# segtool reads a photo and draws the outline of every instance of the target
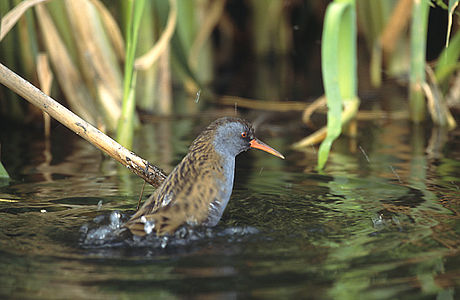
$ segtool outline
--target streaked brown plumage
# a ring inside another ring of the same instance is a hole
[[[279,157],[284,158],[280,153],[256,139],[254,135],[254,130],[248,122],[238,118],[227,117],[218,119],[209,125],[193,142],[188,153],[161,185],[125,225],[133,234],[141,236],[146,235],[145,227],[147,222],[154,225],[153,230],[158,236],[168,233],[172,234],[182,224],[196,225],[215,226],[220,219],[230,197],[233,186],[234,162],[236,155],[251,148],[257,148],[268,152]]]

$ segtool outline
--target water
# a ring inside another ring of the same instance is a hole
[[[27,129],[1,130],[2,158],[14,180],[0,188],[0,297],[45,299],[56,298],[186,298],[190,296],[216,298],[235,298],[392,299],[459,299],[460,283],[460,130],[450,133],[412,126],[404,121],[364,122],[357,140],[342,138],[334,144],[333,153],[324,173],[315,172],[316,155],[313,148],[305,152],[290,151],[288,145],[302,137],[286,120],[280,120],[276,127],[262,126],[259,131],[260,138],[287,156],[285,161],[255,150],[238,156],[234,192],[221,222],[214,229],[182,229],[175,237],[141,240],[115,240],[110,236],[134,211],[143,182],[111,160],[102,156],[98,150],[60,126],[54,128],[52,141],[45,143],[40,132]],[[134,149],[138,154],[168,171],[181,159],[194,136],[215,117],[200,119],[168,120],[144,126]],[[150,194],[153,189],[148,187],[144,194]]]

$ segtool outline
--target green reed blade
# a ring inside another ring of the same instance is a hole
[[[138,83],[136,87],[137,100],[136,101],[138,107],[147,111],[154,111],[155,102],[164,100],[155,97],[155,93],[158,88],[156,84],[157,76],[157,64],[155,64],[147,69],[138,72]],[[156,18],[153,8],[153,4],[150,0],[145,3],[145,10],[146,14],[142,17],[141,24],[139,30],[139,39],[136,52],[138,57],[148,52],[155,43],[158,34],[156,32],[158,32]]]
[[[411,40],[411,50],[410,73],[410,97],[409,101],[410,107],[410,112],[412,121],[417,123],[422,121],[425,119],[426,111],[426,106],[425,99],[422,88],[422,85],[425,81],[425,67],[426,49],[427,35],[428,17],[429,5],[428,0],[423,0],[419,1],[415,1],[413,6],[411,28],[410,38]]]
[[[333,141],[341,134],[342,126],[345,121],[342,116],[342,108],[352,103],[356,106],[357,100],[357,73],[356,66],[357,62],[356,51],[356,25],[355,2],[352,0],[347,1],[336,1],[330,4],[326,11],[322,40],[322,73],[325,92],[327,98],[328,110],[327,136],[319,148],[318,161],[318,169],[322,169],[326,163]]]
[[[126,50],[124,82],[122,112],[117,132],[117,139],[119,143],[128,148],[131,148],[133,139],[135,114],[135,88],[136,76],[134,68],[134,61],[140,22],[145,4],[145,0],[129,0],[127,15],[128,19],[127,21],[126,40]]]
[[[458,5],[459,0],[449,0],[448,11],[448,24],[446,42],[446,48],[448,47],[452,25],[453,13],[455,9]]]
[[[445,87],[447,86],[447,81],[450,75],[459,67],[457,62],[460,55],[460,32],[457,32],[450,41],[450,35],[452,24],[452,16],[455,9],[458,5],[459,0],[450,0],[448,10],[449,18],[447,31],[446,46],[440,55],[438,62],[436,66],[435,74],[437,82],[442,86]]]
[[[10,178],[6,170],[1,163],[0,161],[0,178]]]
[[[453,37],[449,43],[448,47],[444,48],[439,57],[438,64],[437,62],[435,73],[436,79],[440,85],[447,81],[452,73],[460,67],[457,62],[460,56],[460,31],[458,31]]]

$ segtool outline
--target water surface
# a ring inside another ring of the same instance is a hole
[[[134,212],[143,182],[83,140],[59,126],[53,129],[53,138],[46,143],[39,130],[15,128],[1,131],[3,163],[14,179],[0,188],[0,297],[24,298],[179,298],[191,296],[217,298],[289,298],[307,297],[315,299],[454,299],[460,296],[460,220],[460,130],[450,133],[414,126],[405,121],[386,120],[360,123],[360,136],[355,140],[344,137],[336,142],[324,173],[315,172],[316,155],[314,147],[303,153],[290,150],[290,144],[301,137],[299,130],[291,133],[289,121],[276,119],[260,125],[258,137],[287,155],[285,162],[255,149],[238,157],[234,192],[222,220],[215,229],[199,231],[198,238],[183,245],[167,243],[161,247],[88,247],[82,244],[82,227],[94,225],[98,218],[108,218],[115,211],[126,217]],[[139,134],[134,151],[169,172],[186,152],[189,144],[201,129],[214,118],[208,116],[204,118],[169,119],[145,125]],[[154,190],[147,186],[145,195]]]

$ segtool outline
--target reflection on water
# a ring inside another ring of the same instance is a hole
[[[29,135],[20,131],[2,131],[3,151],[3,160],[14,180],[0,189],[0,296],[19,298],[108,298],[126,297],[171,298],[193,295],[214,298],[254,297],[289,298],[297,297],[355,299],[431,298],[452,299],[460,296],[460,220],[460,130],[449,134],[413,127],[404,122],[367,123],[353,146],[346,137],[337,142],[324,175],[313,171],[316,160],[315,153],[288,152],[289,142],[297,137],[268,136],[268,125],[261,125],[259,132],[262,139],[288,156],[285,162],[255,151],[238,156],[234,193],[222,220],[215,229],[184,229],[166,240],[150,237],[145,240],[121,239],[106,247],[112,233],[134,212],[142,184],[141,180],[102,155],[92,146],[61,128],[56,128],[50,144],[45,144],[40,135]],[[187,119],[148,124],[139,135],[148,138],[138,139],[134,150],[141,156],[169,171],[184,155],[191,140],[213,117],[205,120]],[[147,188],[144,198],[153,190]]]

